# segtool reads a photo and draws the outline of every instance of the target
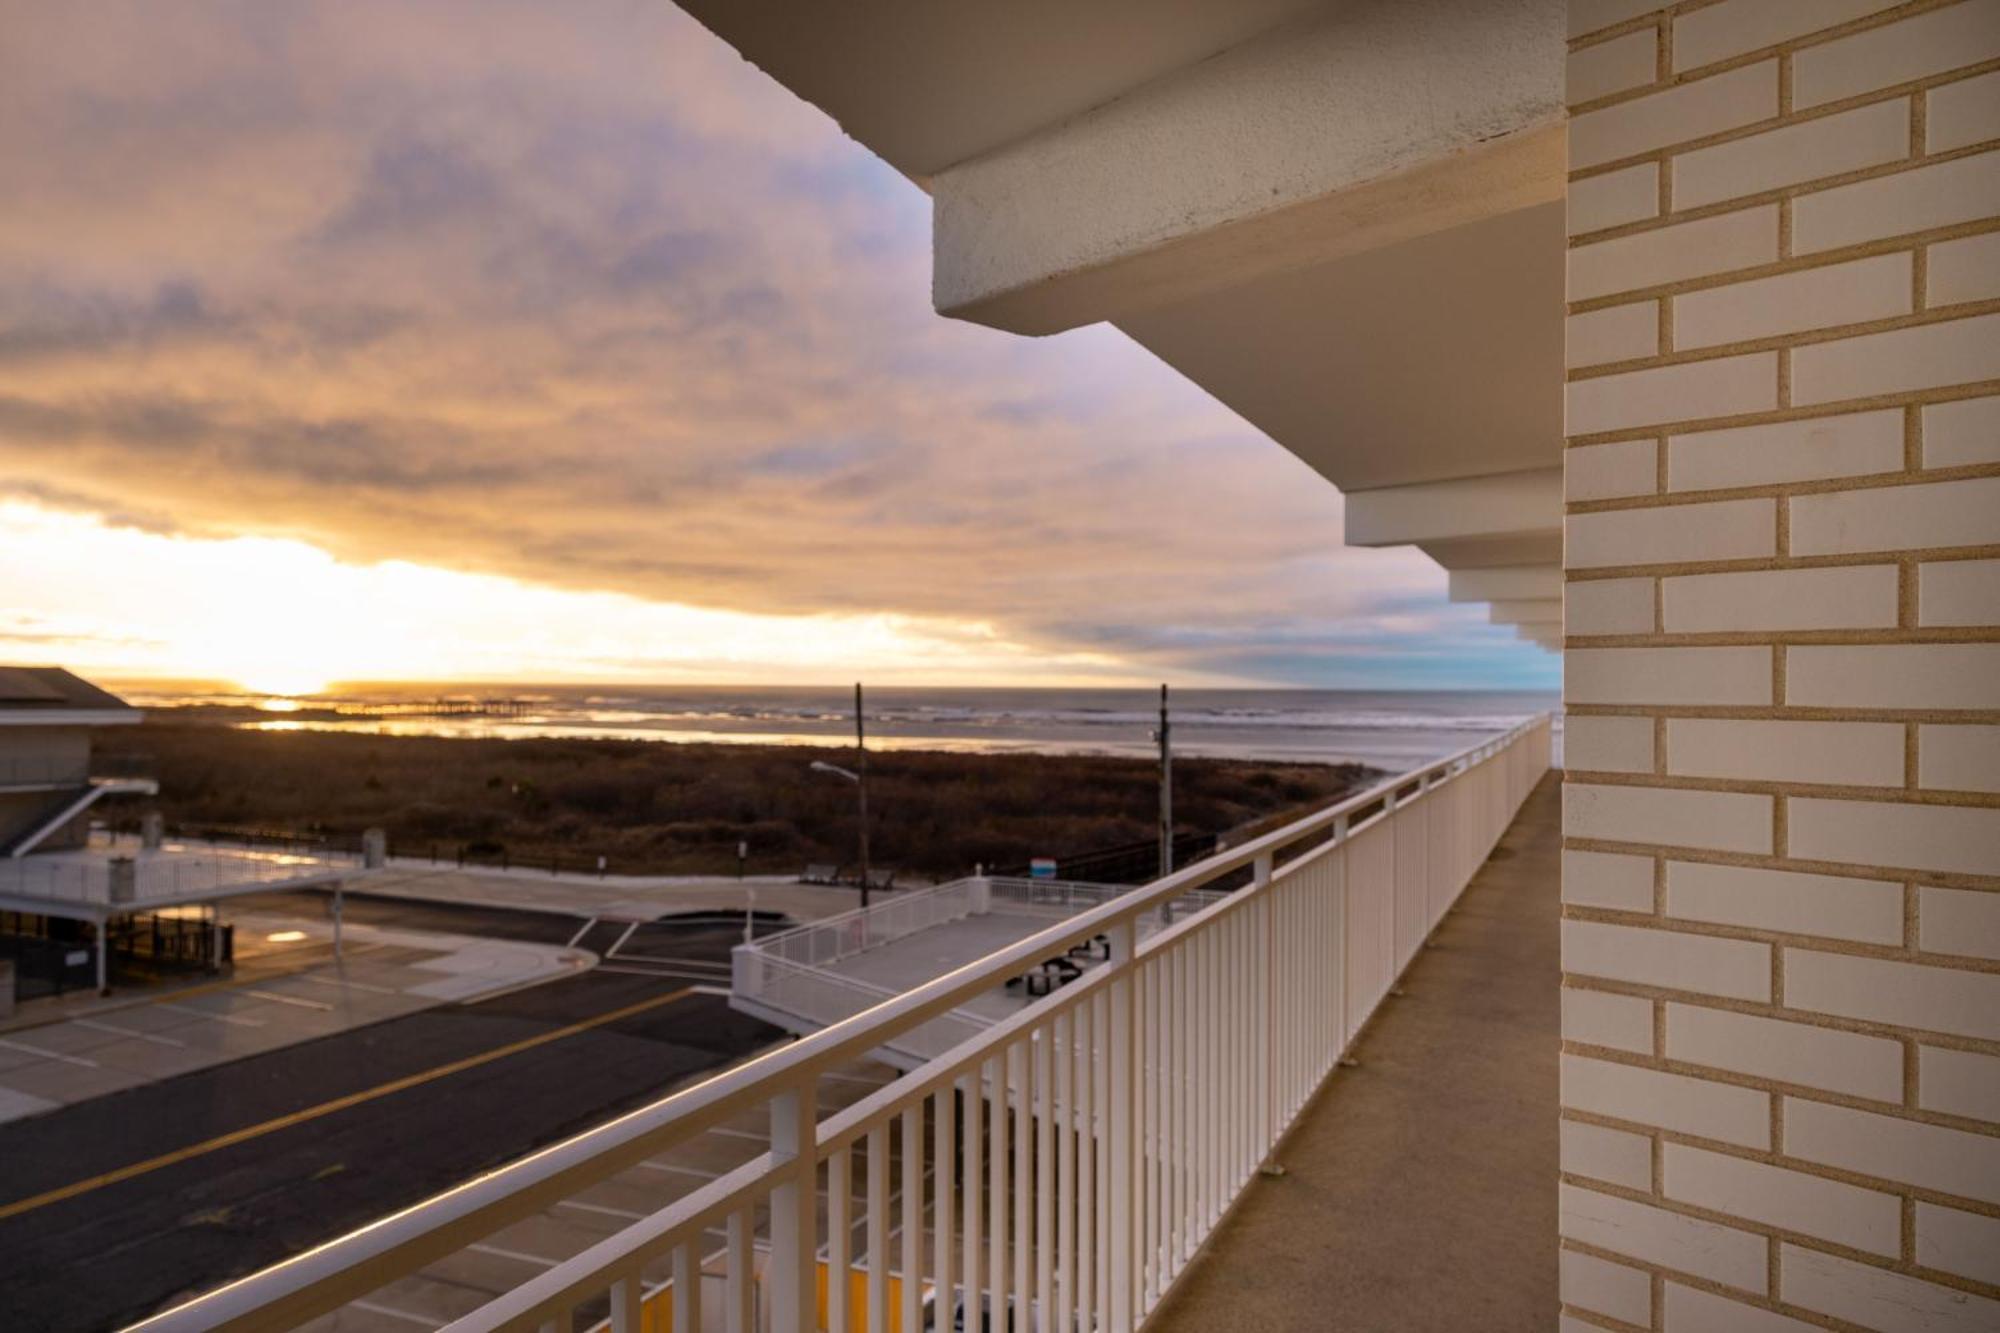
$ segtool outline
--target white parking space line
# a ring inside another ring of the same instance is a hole
[[[619,1218],[629,1221],[644,1220],[647,1214],[635,1211],[594,1204],[573,1200],[563,1200],[556,1202],[555,1207],[566,1208]]]
[[[332,987],[386,995],[401,994],[402,992],[396,988],[331,977],[321,976],[310,972],[299,974],[299,979],[305,980]]]
[[[481,1243],[473,1243],[466,1248],[471,1251],[551,1268],[561,1261]]]
[[[887,1085],[888,1080],[879,1080],[837,1072],[828,1071],[822,1073],[820,1077],[829,1081],[847,1083],[872,1088],[880,1088]]]
[[[235,1015],[213,1013],[181,1004],[170,1002],[162,1002],[161,1007],[177,1012],[228,1025],[248,1027],[260,1027],[265,1025],[264,1020]]]
[[[583,937],[597,924],[598,918],[593,916],[587,919],[571,939],[566,947],[574,948]]]
[[[324,1012],[332,1012],[333,1006],[329,1004],[274,992],[255,989],[245,989],[244,994],[271,1001]]]
[[[78,1026],[126,1037],[140,1040],[167,1047],[185,1048],[185,1042],[162,1036],[101,1021],[84,1018],[70,1020]]]
[[[96,1062],[83,1058],[34,1046],[27,1043],[6,1039],[0,1039],[0,1046],[30,1054],[38,1057],[87,1068],[100,1068]]]
[[[349,1303],[355,1308],[375,1314],[403,1320],[430,1328],[438,1328],[443,1326],[441,1322],[435,1319],[366,1300],[357,1299]]]
[[[659,1172],[688,1175],[707,1180],[719,1179],[720,1173],[675,1163],[644,1160],[637,1164],[641,1167]]]

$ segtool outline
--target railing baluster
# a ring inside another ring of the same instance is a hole
[[[1098,995],[1090,1023],[1092,1100],[1096,1101],[1096,1184],[1098,1188],[1098,1222],[1096,1226],[1096,1258],[1098,1262],[1098,1328],[1112,1330],[1112,1303],[1119,1279],[1127,1272],[1130,1249],[1120,1258],[1117,1235],[1112,1230],[1113,1192],[1121,1175],[1114,1164],[1129,1146],[1117,1140],[1112,1108],[1112,1065],[1116,1064],[1112,1035],[1114,1011],[1109,995]]]
[[[1077,1285],[1076,1232],[1077,1146],[1077,1076],[1076,1007],[1057,1014],[1054,1029],[1057,1084],[1056,1095],[1061,1119],[1057,1132],[1056,1239],[1055,1267],[1057,1287],[1056,1310],[1062,1323],[1050,1327],[1074,1329]]]
[[[866,1313],[867,1333],[885,1333],[888,1328],[888,1197],[889,1135],[888,1126],[885,1122],[869,1130],[866,1143]]]
[[[827,1243],[827,1333],[848,1333],[849,1325],[851,1245],[851,1152],[843,1147],[830,1154],[827,1165],[828,1232]]]
[[[982,1177],[981,1166],[983,1146],[981,1116],[983,1102],[982,1075],[976,1064],[968,1076],[960,1080],[964,1112],[962,1184],[964,1198],[963,1225],[963,1274],[965,1326],[968,1330],[977,1327],[983,1286],[981,1237],[982,1203]]]
[[[934,1255],[934,1317],[936,1326],[940,1331],[948,1327],[953,1293],[953,1257],[955,1211],[954,1182],[957,1172],[957,1146],[955,1140],[954,1092],[948,1082],[933,1094],[933,1181],[932,1204]]]
[[[1093,993],[1076,1011],[1078,1125],[1077,1166],[1077,1321],[1083,1329],[1093,1328],[1098,1267],[1096,1189],[1097,1158],[1095,1121],[1098,1103],[1095,1054],[1097,995]]]
[[[990,1059],[985,1067],[987,1085],[992,1089],[992,1100],[988,1110],[988,1231],[989,1251],[987,1281],[990,1304],[990,1317],[996,1327],[1005,1327],[1008,1281],[1008,1190],[1007,1169],[1009,1103],[1006,1079],[1006,1057],[1004,1052]]]
[[[817,1123],[815,1082],[806,1080],[773,1098],[770,1105],[771,1153],[776,1162],[788,1168],[770,1195],[770,1257],[765,1284],[774,1328],[789,1329],[816,1321],[816,1206],[817,1158],[815,1132]]]
[[[614,1281],[610,1289],[611,1333],[642,1333],[642,1278],[636,1271]]]
[[[1022,1314],[1016,1325],[1025,1327],[1026,1310],[1031,1294],[1031,1227],[1033,1219],[1033,1106],[1029,1081],[1028,1052],[1023,1043],[1018,1042],[1009,1048],[1007,1059],[1009,1085],[1013,1100],[1012,1203],[1013,1237],[1013,1263],[1011,1289],[1016,1307]]]
[[[725,1309],[726,1333],[755,1333],[753,1277],[752,1216],[746,1208],[731,1214],[728,1220],[725,1277],[726,1305]]]
[[[1135,1286],[1139,1293],[1134,1318],[1139,1317],[1151,1304],[1157,1278],[1158,1197],[1157,1176],[1159,1160],[1158,1047],[1157,994],[1158,968],[1154,962],[1136,964],[1136,1019],[1139,1037],[1137,1060],[1138,1092],[1134,1106],[1140,1125],[1135,1137],[1139,1160],[1136,1187],[1138,1194]]]
[[[1054,1219],[1054,1163],[1052,1159],[1055,1101],[1052,1080],[1054,1028],[1052,1024],[1035,1033],[1033,1080],[1036,1098],[1034,1122],[1035,1198],[1035,1294],[1041,1327],[1049,1328],[1053,1319]]]
[[[916,1333],[920,1320],[922,1285],[921,1256],[924,1183],[923,1120],[922,1101],[903,1110],[901,1117],[902,1156],[901,1259],[901,1333]]]
[[[698,1233],[674,1249],[672,1263],[673,1292],[671,1306],[674,1329],[700,1333],[702,1326],[701,1282],[702,1276],[701,1235]]]

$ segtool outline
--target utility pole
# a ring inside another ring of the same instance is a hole
[[[867,752],[865,746],[865,721],[862,684],[858,682],[854,686],[857,757],[857,784],[859,815],[859,847],[861,866],[861,908],[866,909],[870,902],[870,866],[867,788]]]
[[[1159,744],[1160,778],[1159,869],[1162,877],[1173,872],[1172,760],[1168,698],[1168,686],[1163,683],[1160,689],[1160,715],[1156,738]]]

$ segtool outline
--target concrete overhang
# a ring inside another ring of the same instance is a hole
[[[1417,545],[1449,569],[1489,568],[1552,564],[1559,562],[1563,505],[1561,467],[1350,492],[1346,497],[1346,538],[1350,544],[1364,546]]]
[[[1563,584],[1562,572],[1559,564],[1549,564],[1454,570],[1449,573],[1449,599],[1455,602],[1477,602],[1504,599],[1560,600]]]
[[[1281,272],[1326,262],[1564,197],[1561,3],[1448,0],[1327,4],[1215,56],[939,173],[932,179],[935,227],[934,300],[940,312],[1020,333],[1049,333],[1160,306]]]
[[[1562,605],[1560,600],[1500,600],[1488,604],[1488,618],[1490,623],[1534,627],[1547,627],[1559,630],[1562,623]]]
[[[1366,545],[1416,544],[1453,571],[1559,565],[1560,487],[1536,487],[1536,518],[1474,512],[1510,491],[1496,475],[1559,473],[1562,415],[1565,0],[1026,0],[1006,7],[961,0],[863,0],[823,7],[778,0],[683,0],[696,17],[934,196],[934,301],[941,314],[1037,335],[1109,320],[1350,494],[1348,540]],[[1384,493],[1479,478],[1441,527]]]

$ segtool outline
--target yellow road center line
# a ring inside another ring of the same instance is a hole
[[[0,1208],[0,1220],[83,1194],[376,1099],[476,1067],[680,1000],[693,992],[693,987],[684,987],[667,994],[631,1004],[555,1030],[549,1031],[334,1099],[26,1198]]]

